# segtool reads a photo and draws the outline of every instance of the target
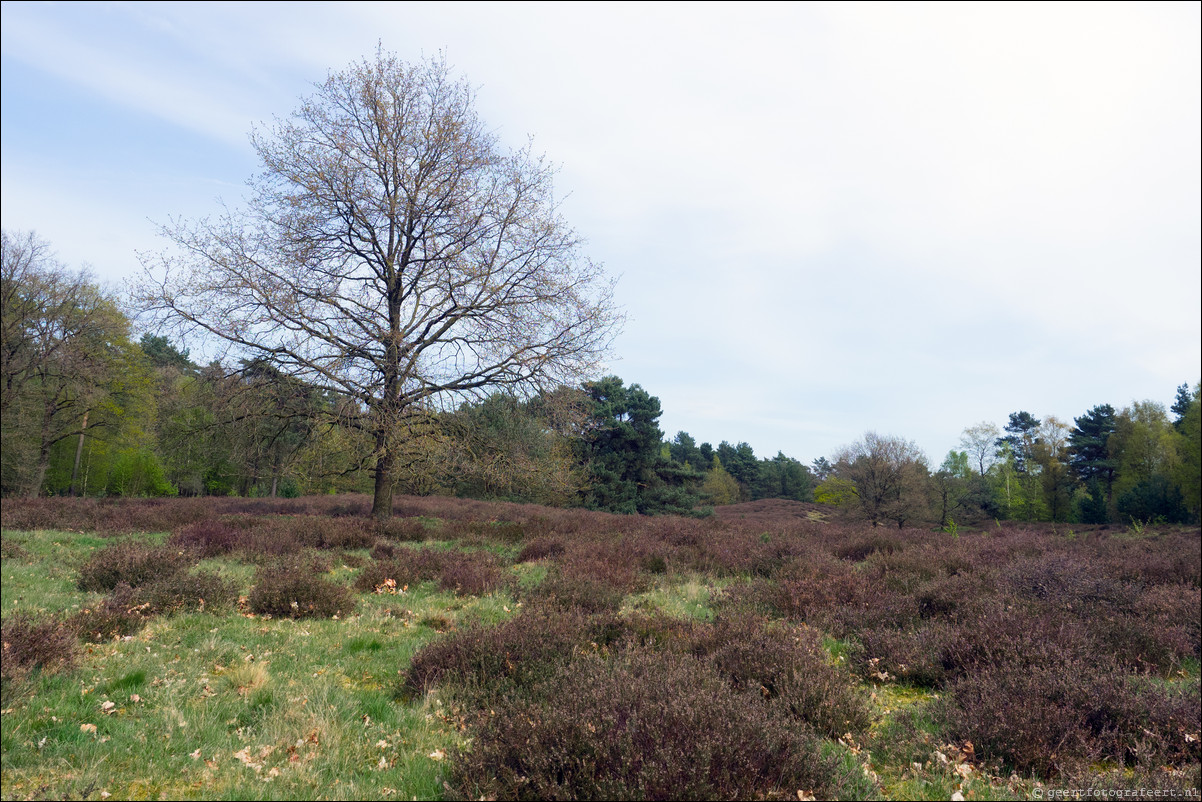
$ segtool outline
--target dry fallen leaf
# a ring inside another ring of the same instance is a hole
[[[190,757],[194,760],[200,759],[201,755],[201,749],[197,748],[194,752],[190,753]]]
[[[436,749],[427,756],[434,760],[439,761],[445,759],[445,751],[441,749]]]
[[[106,714],[110,714],[115,711],[116,707],[115,703],[111,701],[106,701],[101,704],[101,711]]]
[[[95,733],[97,729],[96,725],[91,723],[85,723],[80,725],[80,729],[82,732]]]

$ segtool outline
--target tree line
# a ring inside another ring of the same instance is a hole
[[[508,149],[475,112],[472,84],[453,76],[440,56],[410,65],[379,47],[373,56],[330,74],[292,115],[250,136],[262,168],[248,183],[248,201],[215,217],[162,226],[167,250],[142,257],[143,275],[124,306],[84,274],[61,265],[34,234],[3,233],[2,455],[0,494],[21,495],[288,495],[356,490],[373,493],[372,515],[390,515],[394,490],[569,504],[629,513],[690,512],[705,507],[766,498],[822,501],[878,524],[994,517],[1030,520],[1196,520],[1198,516],[1197,391],[1180,393],[1171,422],[1164,408],[1147,401],[1119,411],[1103,404],[1068,424],[1019,412],[1000,431],[986,423],[966,430],[964,445],[933,470],[912,442],[874,434],[808,466],[787,455],[759,458],[747,443],[698,443],[685,431],[666,441],[657,397],[612,375],[592,382],[623,320],[604,270],[584,254],[582,238],[562,219],[552,165],[529,146]],[[222,346],[222,359],[197,365],[184,345],[194,339]],[[131,313],[145,333],[135,342]]]
[[[1095,523],[1199,520],[1200,387],[1181,384],[1170,409],[1152,401],[1096,406],[1068,422],[1016,411],[1002,427],[986,421],[964,429],[960,446],[935,467],[910,440],[869,432],[859,441],[807,465],[783,453],[761,458],[747,442],[700,442],[683,430],[668,438],[660,428],[661,401],[641,386],[611,377],[522,396],[496,390],[446,409],[426,404],[397,421],[393,483],[402,492],[513,500],[632,513],[695,513],[708,507],[768,498],[821,502],[876,524],[952,526],[989,519]],[[3,233],[1,491],[5,496],[42,494],[104,496],[204,495],[281,496],[373,490],[376,438],[357,424],[366,411],[358,400],[300,379],[267,360],[200,364],[166,336],[149,332],[133,340],[134,327],[118,301],[87,277],[57,262],[36,235]]]

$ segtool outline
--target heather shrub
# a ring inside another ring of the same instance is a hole
[[[1076,660],[1086,662],[1102,658],[1098,644],[1082,623],[1070,617],[1050,613],[1034,614],[1022,610],[993,607],[948,619],[931,620],[914,630],[900,630],[886,626],[864,628],[857,633],[860,646],[851,652],[852,662],[867,679],[883,679],[883,674],[920,686],[941,687],[955,679],[991,666],[1004,664],[1019,666],[1045,663],[1049,660]]]
[[[396,548],[392,559],[380,560],[366,566],[356,579],[355,588],[369,593],[384,584],[386,579],[391,579],[400,587],[436,580],[440,577],[449,557],[449,552],[433,549]]]
[[[758,692],[789,715],[835,739],[848,732],[863,732],[871,722],[871,714],[866,701],[848,671],[832,663],[817,632],[807,627],[771,626],[756,618],[723,619],[699,630],[694,642],[693,653],[710,661],[721,675],[729,680],[735,689]]]
[[[564,553],[565,549],[562,539],[554,537],[541,536],[532,539],[526,543],[516,557],[515,562],[520,563],[530,562],[558,556]]]
[[[1116,665],[1070,657],[1034,662],[1005,661],[981,668],[950,683],[941,712],[951,737],[973,741],[980,756],[1000,759],[1019,771],[1034,771],[1047,778],[1071,767],[1099,761],[1127,761],[1148,765],[1199,760],[1198,743],[1185,737],[1198,737],[1198,689],[1166,691],[1157,687],[1136,688]]]
[[[314,571],[312,564],[296,558],[292,558],[259,568],[256,573],[255,584],[249,598],[250,608],[256,613],[278,617],[304,618],[315,617],[329,617],[349,614],[355,607],[355,598],[347,587],[322,578]]]
[[[529,696],[502,700],[482,724],[469,751],[458,756],[453,769],[454,790],[470,798],[555,799],[743,799],[796,796],[803,791],[824,799],[850,796],[853,773],[864,777],[822,746],[815,735],[763,702],[756,691],[738,691],[706,664],[684,655],[633,650],[608,658],[585,654],[538,684]]]
[[[81,590],[92,591],[111,590],[121,583],[137,587],[187,569],[195,563],[195,555],[174,546],[154,546],[138,541],[124,541],[96,550],[81,568],[78,586]]]
[[[834,555],[840,559],[852,562],[860,562],[877,552],[888,554],[901,550],[901,545],[896,537],[880,533],[874,533],[844,542],[836,546],[833,550]]]
[[[452,552],[447,554],[438,578],[441,589],[452,591],[461,596],[478,596],[493,592],[506,585],[506,573],[494,555],[484,552]]]
[[[241,530],[219,520],[209,519],[189,524],[178,531],[168,540],[168,545],[178,549],[195,551],[201,558],[210,558],[230,553],[239,547]]]
[[[614,616],[591,616],[578,609],[562,610],[534,606],[519,616],[492,627],[472,626],[430,643],[414,656],[403,680],[403,687],[407,693],[421,693],[444,679],[485,693],[500,682],[508,686],[526,686],[567,662],[577,650],[611,642],[624,631]]]
[[[22,560],[29,557],[29,553],[18,539],[10,536],[0,535],[0,557],[13,560]]]
[[[370,558],[374,561],[383,561],[390,560],[396,557],[401,550],[395,543],[385,540],[377,540],[369,553]]]
[[[346,549],[351,550],[367,548],[375,543],[377,536],[376,527],[365,520],[344,518],[340,519],[314,516],[300,516],[291,519],[293,527],[301,527],[306,532],[316,532],[316,547],[323,549]]]
[[[144,626],[149,615],[150,604],[139,597],[135,589],[124,583],[120,583],[104,598],[95,604],[80,610],[67,620],[67,627],[83,640],[98,643],[134,634]]]
[[[0,663],[0,679],[6,691],[11,683],[25,676],[32,671],[51,671],[70,668],[74,665],[77,649],[75,636],[60,620],[48,618],[37,618],[18,612],[4,619],[0,625],[0,642],[2,646],[2,659]]]
[[[575,608],[588,614],[615,613],[620,609],[625,595],[624,591],[604,582],[584,576],[567,574],[561,571],[552,571],[545,580],[533,590],[534,597],[546,603],[563,608]]]
[[[187,572],[180,571],[146,584],[137,589],[135,596],[140,601],[149,605],[146,609],[146,614],[170,614],[187,610],[211,610],[231,607],[237,599],[237,588],[230,582],[215,574],[201,571]]]
[[[399,542],[421,542],[427,539],[427,529],[422,519],[417,517],[405,518],[394,517],[375,522],[375,532],[378,537]]]

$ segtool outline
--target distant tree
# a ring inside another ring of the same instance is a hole
[[[938,501],[939,511],[939,527],[944,528],[948,527],[954,516],[958,516],[962,510],[966,511],[972,503],[974,484],[967,451],[958,451],[952,450],[931,477]]]
[[[722,441],[716,449],[716,453],[726,470],[733,476],[740,486],[740,500],[751,500],[753,488],[758,476],[759,464],[752,448],[747,442],[740,442],[736,447],[726,441]]]
[[[739,501],[739,487],[737,482],[723,467],[719,458],[714,455],[711,469],[707,472],[701,487],[702,497],[714,506],[728,505]]]
[[[176,252],[143,262],[148,271],[136,298],[151,316],[184,332],[199,330],[228,344],[235,358],[263,359],[302,382],[356,401],[361,413],[342,422],[367,433],[375,442],[373,516],[390,516],[397,466],[410,422],[436,405],[497,390],[521,393],[572,382],[595,370],[620,322],[604,272],[581,254],[581,238],[563,222],[553,186],[554,169],[528,148],[507,152],[475,111],[473,91],[467,81],[456,81],[440,58],[411,66],[378,48],[374,57],[329,76],[289,119],[251,137],[263,170],[250,181],[250,201],[243,211],[226,210],[218,219],[170,225],[163,230]]]
[[[573,464],[567,440],[557,434],[552,423],[541,415],[550,409],[549,403],[525,403],[514,396],[498,393],[476,404],[465,403],[454,414],[440,416],[447,462],[442,468],[445,483],[456,495],[536,503],[565,505],[574,500],[580,488],[580,478]]]
[[[1069,465],[1077,479],[1084,484],[1097,479],[1106,490],[1108,495],[1114,479],[1115,467],[1108,448],[1109,437],[1114,433],[1116,412],[1110,404],[1096,405],[1082,416],[1074,419],[1074,427],[1068,437]]]
[[[47,244],[32,234],[10,234],[6,231],[0,234],[0,437],[0,488],[6,494],[38,495],[42,491],[53,453],[61,442],[71,456],[81,454],[85,440],[125,424],[124,411],[135,398],[146,397],[151,385],[140,351],[129,340],[130,324],[113,299],[106,294],[82,271],[72,272],[52,257]],[[75,486],[73,477],[58,482],[63,492]],[[69,460],[78,469],[79,459]]]
[[[1009,420],[1004,429],[1009,434],[995,441],[998,446],[1004,443],[1008,444],[1012,450],[1016,471],[1021,474],[1026,473],[1033,454],[1033,450],[1038,438],[1038,432],[1041,421],[1024,410],[1009,414]]]
[[[1046,416],[1042,422],[1032,456],[1040,470],[1038,477],[1044,507],[1051,521],[1068,521],[1071,505],[1073,481],[1066,459],[1068,455],[1069,427],[1054,416]]]
[[[820,457],[813,460],[811,464],[811,471],[817,481],[822,482],[832,473],[833,467],[826,457]]]
[[[851,509],[857,502],[858,495],[856,485],[852,480],[842,478],[832,474],[825,479],[815,488],[814,499],[817,503],[831,505],[845,509]]]
[[[689,466],[699,471],[706,471],[712,464],[712,459],[706,460],[697,446],[695,440],[686,431],[679,431],[669,446],[670,457],[677,462]]]
[[[883,436],[871,431],[866,433],[863,439],[843,449],[835,455],[836,476],[855,483],[859,511],[875,526],[884,521],[894,521],[899,528],[923,515],[927,509],[926,486],[927,469],[925,456],[915,443],[896,436]]]
[[[697,502],[696,487],[703,477],[687,466],[676,465],[661,455],[662,432],[657,424],[662,411],[659,400],[636,383],[627,387],[619,377],[610,376],[583,386],[589,403],[583,435],[579,443],[580,455],[588,474],[584,503],[590,508],[625,513],[689,513]]]
[[[811,501],[813,496],[813,483],[809,470],[797,460],[789,457],[778,451],[777,455],[770,459],[759,460],[757,471],[752,490],[752,499],[771,498],[780,498],[801,501]]]
[[[963,430],[960,443],[962,449],[976,466],[980,475],[984,476],[996,460],[997,443],[1000,437],[1000,432],[996,424],[984,421]]]
[[[1178,442],[1164,406],[1158,402],[1147,400],[1133,403],[1116,415],[1115,430],[1108,440],[1109,455],[1118,468],[1114,492],[1117,497],[1157,476],[1170,476],[1180,461],[1176,446]]]
[[[195,372],[198,367],[189,360],[189,351],[185,349],[181,351],[171,344],[167,337],[145,333],[139,342],[140,347],[155,368],[172,368],[181,373]]]
[[[1174,480],[1182,495],[1182,502],[1188,513],[1191,521],[1196,522],[1202,517],[1202,399],[1202,386],[1195,385],[1191,403],[1180,419],[1174,424],[1179,434],[1177,449],[1180,461],[1173,474]]]
[[[1187,383],[1184,383],[1177,388],[1175,398],[1170,410],[1174,415],[1174,425],[1179,431],[1183,420],[1188,413],[1191,406],[1194,403],[1196,396]]]

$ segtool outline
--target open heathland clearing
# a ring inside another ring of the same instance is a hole
[[[437,497],[400,497],[390,520],[370,520],[365,495],[287,499],[124,500],[6,499],[3,508],[3,798],[10,799],[610,798],[789,799],[822,798],[1019,799],[1062,788],[1196,790],[1200,784],[1200,539],[1198,527],[1122,528],[995,524],[956,534],[829,521],[826,507],[778,500],[729,505],[710,518],[646,517]]]

